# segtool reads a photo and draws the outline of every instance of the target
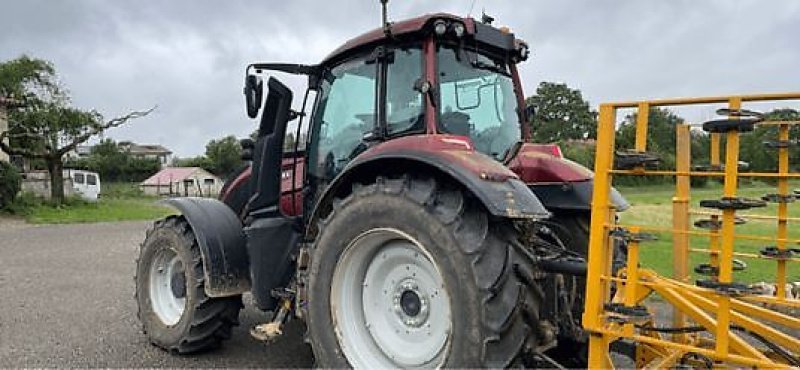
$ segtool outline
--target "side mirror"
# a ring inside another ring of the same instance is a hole
[[[253,140],[249,138],[245,138],[240,140],[240,144],[242,149],[241,154],[241,159],[245,161],[250,161],[253,159],[254,151],[255,144]]]
[[[252,118],[256,118],[261,107],[263,94],[263,82],[260,77],[253,75],[247,75],[245,79],[244,93],[245,97],[246,107],[248,117]]]
[[[536,112],[536,109],[534,105],[527,105],[525,108],[525,118],[526,118],[528,122],[532,122]]]

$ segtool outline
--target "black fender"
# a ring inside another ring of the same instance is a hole
[[[576,182],[552,183],[536,183],[528,185],[531,190],[542,202],[547,209],[553,212],[563,212],[590,211],[594,186],[593,179]],[[629,204],[621,194],[615,189],[611,187],[610,196],[610,200],[618,212],[624,211],[629,208]]]
[[[518,219],[538,219],[550,217],[550,213],[535,194],[516,176],[501,178],[476,174],[475,170],[442,156],[432,155],[426,152],[421,153],[409,150],[375,155],[361,160],[357,159],[350,163],[331,183],[316,203],[310,219],[311,233],[315,233],[316,221],[328,213],[333,199],[350,191],[352,184],[366,178],[382,175],[402,174],[406,173],[445,176],[460,184],[483,203],[489,213],[498,217]],[[511,172],[501,164],[492,161],[500,173]],[[494,166],[482,162],[483,167]],[[471,155],[483,155],[478,152]]]
[[[220,297],[238,295],[250,290],[251,286],[249,262],[246,246],[246,240],[241,222],[235,213],[223,202],[208,198],[185,197],[162,200],[162,202],[180,211],[192,227],[200,249],[206,282],[205,289],[207,295],[211,297]]]

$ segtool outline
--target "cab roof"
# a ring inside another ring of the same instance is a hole
[[[443,19],[453,21],[458,21],[464,23],[466,33],[470,34],[474,33],[475,27],[475,20],[469,17],[465,18],[447,13],[432,13],[401,21],[391,23],[391,36],[397,39],[412,39],[417,34],[422,32],[427,25],[437,19]],[[321,64],[327,64],[345,58],[352,53],[359,51],[378,44],[387,39],[386,35],[383,28],[377,28],[349,40],[331,53],[323,60]]]

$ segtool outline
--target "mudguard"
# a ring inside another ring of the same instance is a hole
[[[207,295],[211,297],[220,297],[236,295],[249,291],[251,286],[248,256],[246,246],[246,241],[241,222],[233,211],[224,203],[214,199],[190,197],[166,199],[161,202],[180,211],[192,227],[200,249],[206,282],[205,289]]]
[[[590,211],[594,184],[592,179],[576,182],[552,183],[529,184],[529,187],[543,203],[546,208],[554,212],[559,212]],[[615,189],[611,187],[610,200],[618,212],[626,211],[630,206],[623,196]]]
[[[344,170],[334,179],[324,194],[317,202],[311,218],[311,226],[318,219],[336,195],[349,190],[350,184],[368,176],[376,174],[401,174],[405,173],[431,175],[438,173],[446,175],[458,182],[480,200],[491,214],[500,217],[519,219],[547,218],[551,215],[534,193],[530,191],[518,176],[500,163],[485,155],[474,150],[471,143],[464,137],[449,135],[426,135],[399,138],[383,143],[366,151],[350,162]]]

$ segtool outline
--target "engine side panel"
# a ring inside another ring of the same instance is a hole
[[[593,178],[593,172],[579,164],[564,158],[555,155],[547,150],[543,150],[541,145],[525,143],[520,148],[516,154],[507,164],[511,171],[517,174],[521,180],[528,184],[535,183],[550,183],[579,182],[589,180]]]

